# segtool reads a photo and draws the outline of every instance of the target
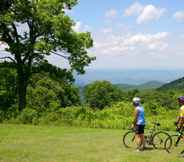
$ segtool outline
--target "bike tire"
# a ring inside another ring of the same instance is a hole
[[[123,136],[123,145],[127,148],[136,148],[137,146],[136,147],[135,136],[135,132],[133,131],[130,131],[126,132]]]
[[[156,149],[165,149],[165,143],[166,139],[170,137],[170,136],[167,132],[161,131],[156,132],[153,136],[153,147]]]
[[[169,153],[171,153],[173,148],[175,147],[176,142],[178,139],[179,135],[170,135],[170,137],[168,137],[165,141],[164,145],[164,149]]]

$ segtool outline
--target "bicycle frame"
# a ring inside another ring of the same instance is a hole
[[[151,128],[149,132],[147,132],[149,133],[145,135],[145,139],[148,144],[152,144],[154,134],[156,131],[158,126],[160,126],[160,123],[158,123],[154,122],[153,124],[153,128]]]

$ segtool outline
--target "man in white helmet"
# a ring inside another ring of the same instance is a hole
[[[134,109],[135,107],[134,114],[133,127],[135,130],[136,138],[137,148],[139,151],[144,149],[144,136],[145,120],[144,109],[141,105],[141,101],[139,97],[134,97],[133,99],[133,103]]]

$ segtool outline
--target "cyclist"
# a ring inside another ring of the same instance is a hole
[[[177,129],[179,130],[183,129],[184,123],[184,96],[181,96],[178,98],[178,102],[181,107],[180,108],[179,115],[176,122]]]
[[[176,122],[175,123],[177,127],[177,130],[182,131],[184,128],[184,96],[180,96],[178,99],[178,102],[180,106],[179,115]],[[184,156],[184,149],[180,154],[183,158]]]
[[[141,99],[138,97],[134,97],[133,99],[133,103],[134,109],[135,107],[134,113],[133,128],[135,129],[135,133],[137,146],[137,151],[142,151],[144,148],[144,134],[145,122],[144,109],[141,105]]]

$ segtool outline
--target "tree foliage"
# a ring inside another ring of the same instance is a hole
[[[48,110],[56,108],[62,108],[68,106],[75,105],[79,105],[80,103],[79,89],[74,86],[72,80],[73,79],[71,74],[66,72],[66,71],[47,63],[45,63],[33,68],[34,73],[31,77],[29,81],[28,89],[27,94],[27,106],[35,109],[39,112]],[[1,63],[0,66],[0,101],[1,99],[0,106],[0,111],[6,112],[12,108],[12,106],[17,104],[16,95],[17,88],[16,79],[16,71],[8,66],[10,64]]]
[[[10,106],[16,102],[15,95],[16,97],[16,74],[15,70],[14,70],[10,68],[8,68],[4,66],[3,65],[0,69],[0,106],[1,110],[2,110],[6,111]]]
[[[31,77],[31,82],[29,86],[28,87],[28,93],[27,98],[28,104],[27,102],[28,107],[33,107],[31,108],[37,109],[37,111],[41,112],[45,111],[49,111],[50,109],[59,108],[57,109],[62,108],[68,106],[75,105],[79,105],[80,103],[80,101],[79,90],[71,84],[56,81],[49,77],[49,73],[48,75],[45,73],[44,73],[33,75],[32,79]]]
[[[86,86],[84,92],[86,101],[91,107],[96,108],[102,109],[107,106],[108,106],[112,103],[116,101],[120,101],[122,98],[122,91],[116,87],[111,84],[110,82],[106,81],[95,81],[95,82],[90,84]]]
[[[93,43],[90,33],[78,33],[74,31],[72,27],[75,25],[74,21],[66,14],[66,10],[70,9],[77,4],[77,0],[12,0],[8,1],[4,0],[0,2],[2,2],[2,9],[0,13],[0,41],[4,43],[8,46],[5,50],[10,54],[5,57],[1,57],[1,59],[9,59],[13,63],[17,73],[17,92],[18,96],[19,110],[22,110],[26,105],[26,98],[27,88],[32,72],[33,65],[36,65],[45,60],[47,55],[52,55],[52,54],[60,56],[62,60],[63,59],[67,60],[70,66],[70,71],[75,70],[80,73],[84,73],[84,67],[88,65],[94,58],[89,56],[87,52],[88,48],[92,47]]]

